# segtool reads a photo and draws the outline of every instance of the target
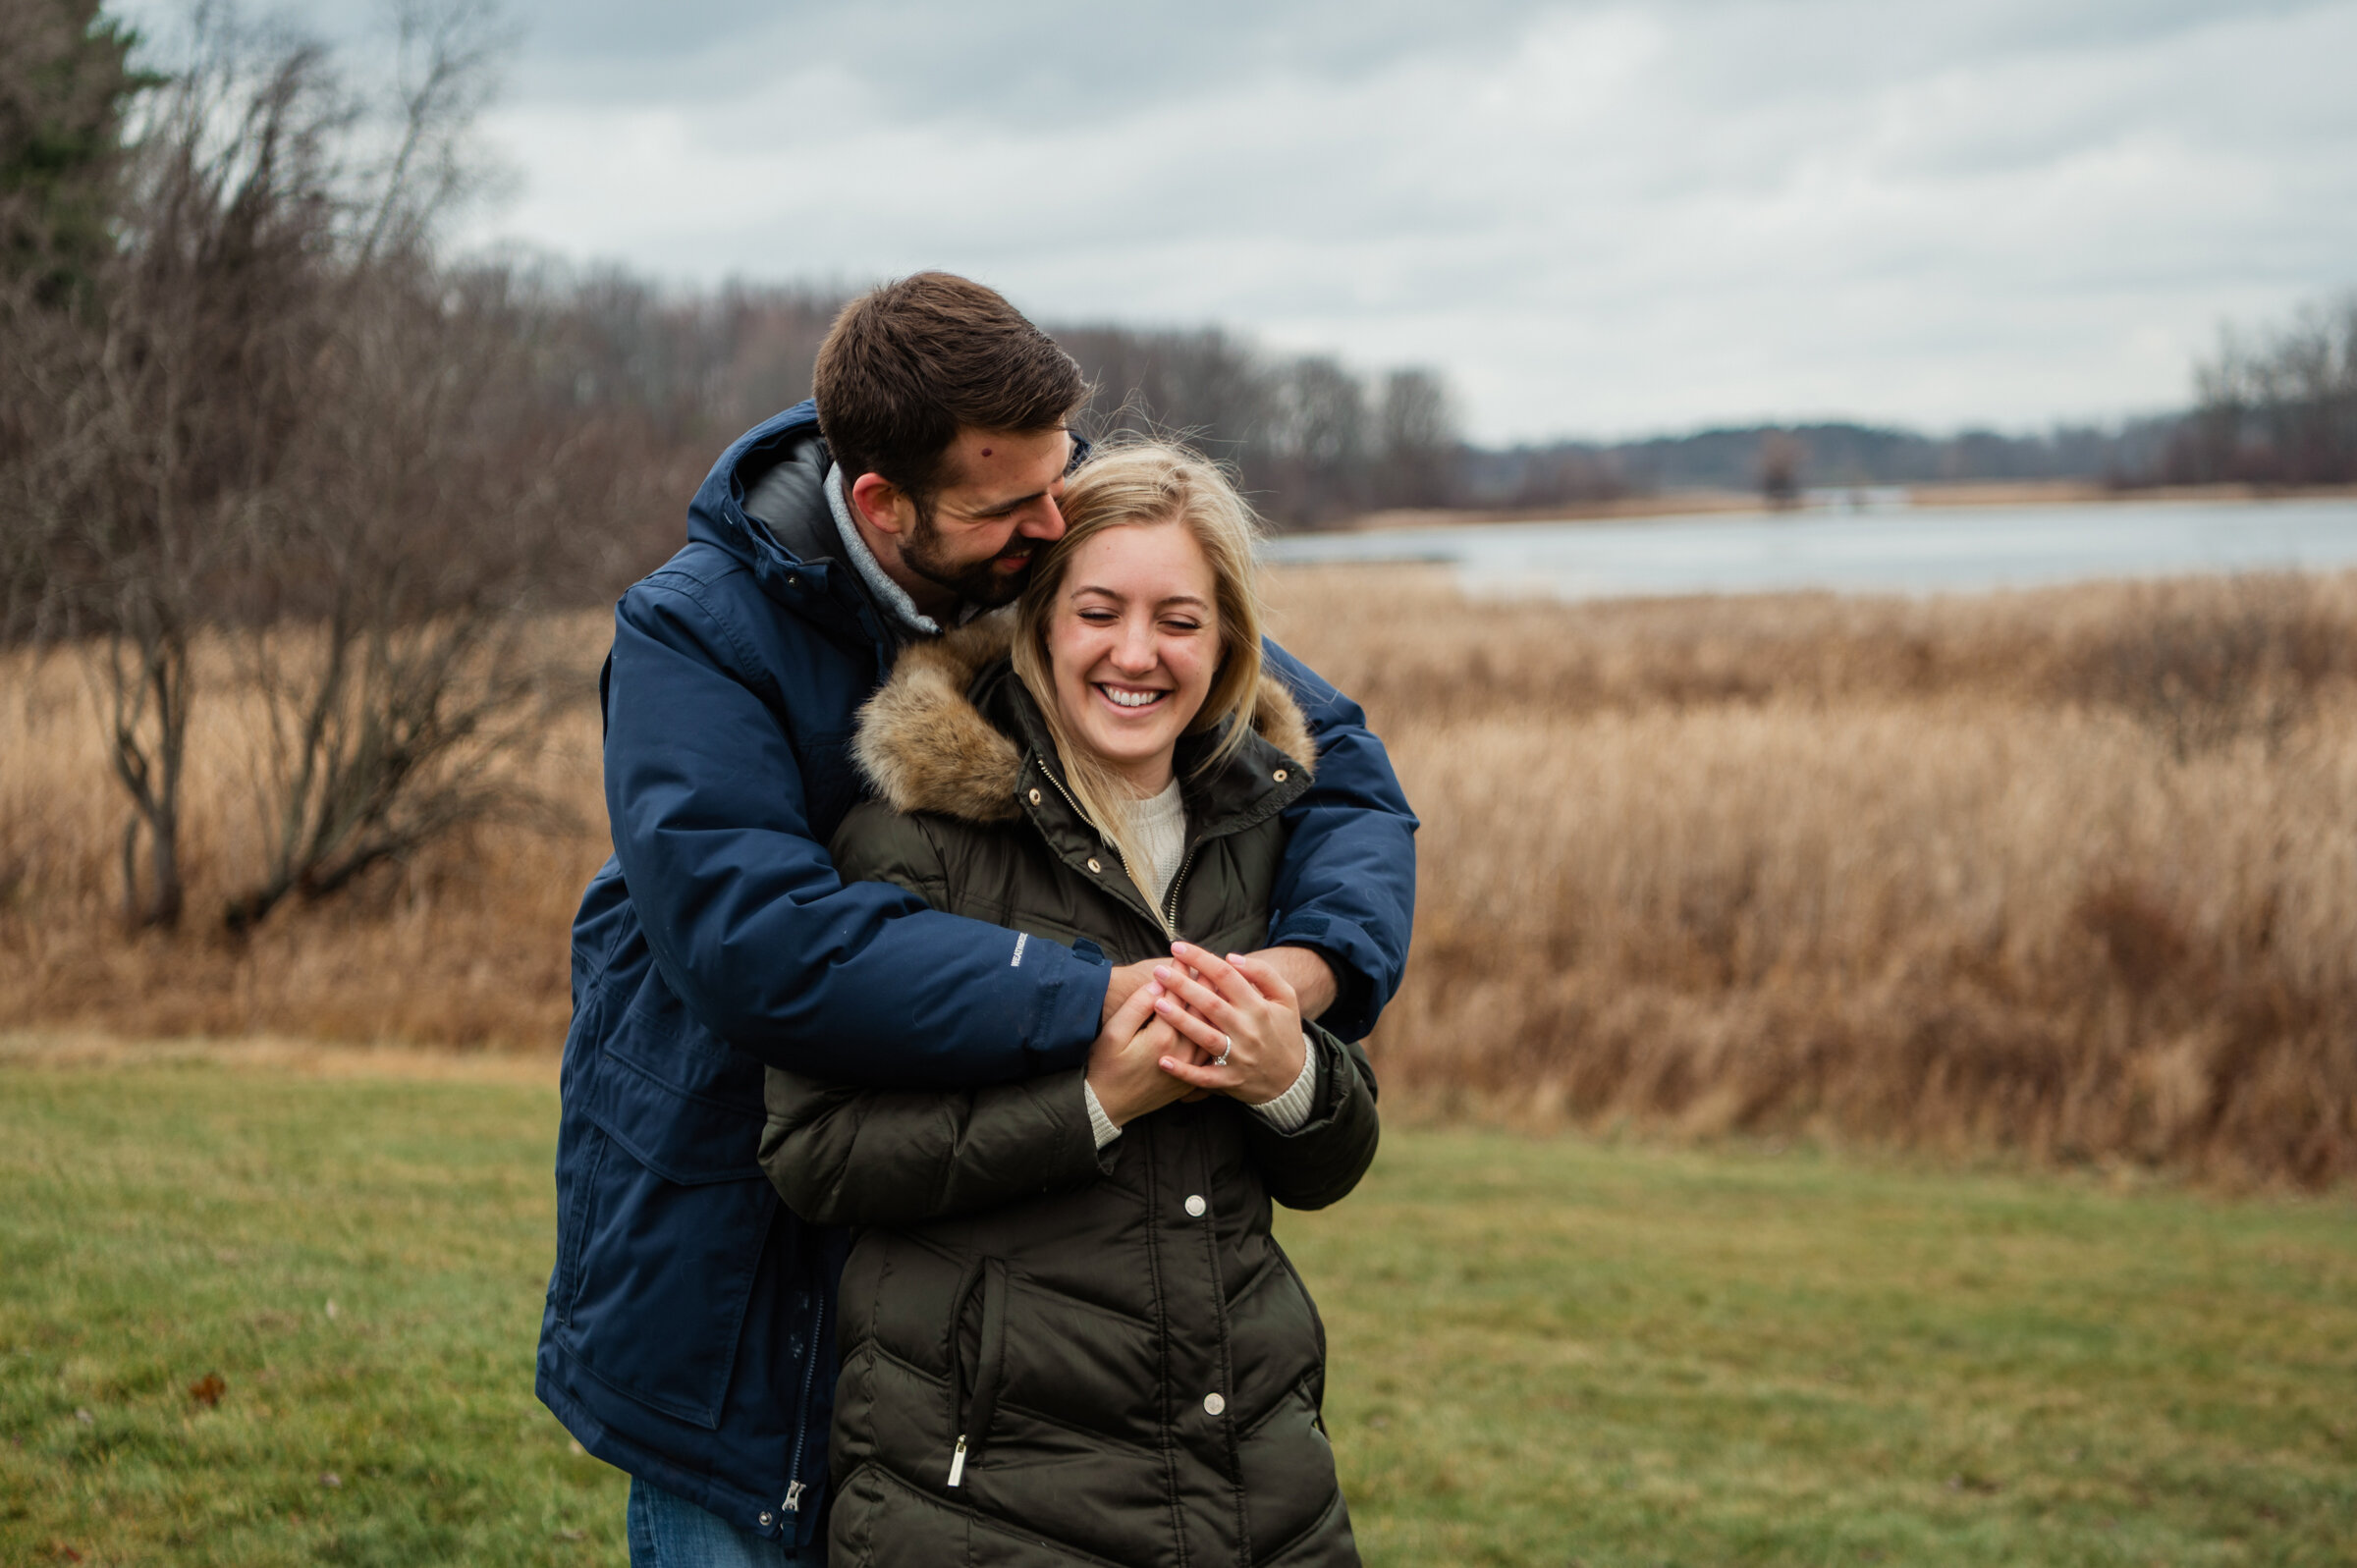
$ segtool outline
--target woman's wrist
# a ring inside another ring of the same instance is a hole
[[[1084,1101],[1096,1148],[1102,1150],[1122,1134],[1122,1126],[1112,1119],[1094,1086],[1084,1079],[1083,1084]]]
[[[1304,1032],[1302,1063],[1291,1084],[1274,1098],[1258,1103],[1247,1102],[1249,1108],[1270,1121],[1282,1131],[1292,1131],[1306,1123],[1315,1099],[1316,1081],[1316,1054],[1314,1045]]]

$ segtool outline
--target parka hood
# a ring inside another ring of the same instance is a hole
[[[710,544],[752,566],[770,560],[782,564],[814,565],[833,556],[831,520],[823,534],[808,524],[829,519],[821,486],[830,460],[818,426],[814,403],[806,401],[770,417],[739,438],[718,457],[690,503],[687,531],[690,541]],[[800,503],[765,506],[766,516],[754,516],[745,507],[753,486],[764,483],[780,493],[775,500]]]
[[[933,641],[913,644],[903,651],[887,683],[861,708],[852,751],[862,773],[887,804],[903,813],[929,812],[977,823],[1013,822],[1022,815],[1018,789],[1031,753],[1053,754],[1028,694],[1006,664],[1014,632],[1012,611],[986,615]],[[1302,710],[1283,681],[1265,670],[1259,681],[1253,736],[1225,771],[1247,770],[1257,779],[1305,785],[1315,773],[1315,750]],[[1202,744],[1206,735],[1181,741],[1178,772],[1189,787],[1188,740]],[[1035,730],[1029,746],[1006,726]]]

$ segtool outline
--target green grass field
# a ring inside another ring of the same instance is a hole
[[[2346,1199],[2232,1201],[2071,1178],[1946,1172],[1805,1153],[1683,1152],[1459,1134],[1395,1133],[1365,1190],[1333,1213],[1282,1221],[1332,1329],[1331,1422],[1367,1557],[1383,1564],[2348,1564],[2357,1561],[2357,1212]],[[621,1563],[622,1478],[579,1453],[530,1395],[530,1360],[551,1245],[553,1089],[535,1083],[309,1076],[190,1063],[109,1069],[0,1067],[0,1563]]]

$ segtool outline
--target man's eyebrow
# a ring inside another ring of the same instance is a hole
[[[987,504],[974,509],[973,514],[979,516],[992,516],[1016,510],[1048,494],[1047,489],[1043,488],[1012,500]]]
[[[1011,500],[987,503],[973,508],[971,514],[977,516],[992,516],[1016,510],[1049,494],[1049,487],[1042,488]],[[1063,433],[1069,435],[1069,430],[1067,426]]]

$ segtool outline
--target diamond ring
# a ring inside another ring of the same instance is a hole
[[[1224,1067],[1228,1065],[1230,1054],[1233,1048],[1232,1040],[1228,1035],[1222,1034],[1223,1048],[1221,1054],[1210,1064],[1215,1067]]]

